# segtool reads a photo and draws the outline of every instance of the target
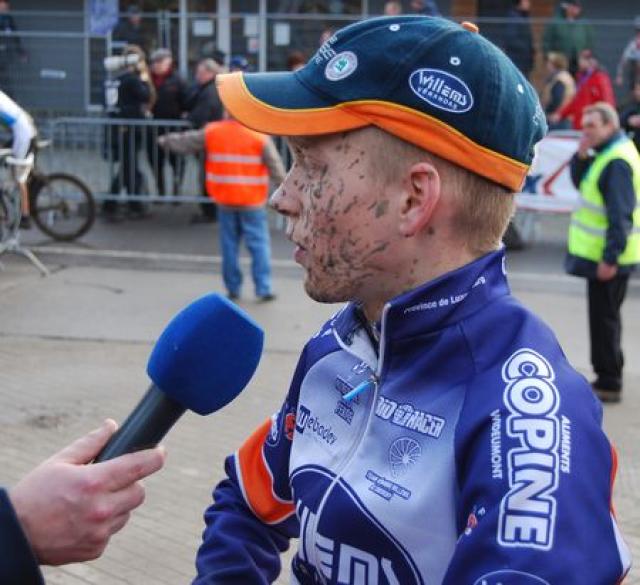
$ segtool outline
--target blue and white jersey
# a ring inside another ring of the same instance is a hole
[[[25,159],[28,155],[32,140],[36,135],[36,129],[30,116],[17,104],[3,92],[0,90],[0,122],[10,128],[13,139],[12,146],[13,156],[17,159]]]
[[[611,585],[619,583],[630,567],[630,556],[616,525],[610,498],[616,469],[615,453],[601,428],[602,410],[587,381],[570,366],[550,329],[511,296],[505,274],[503,252],[495,252],[390,301],[383,310],[379,347],[372,343],[355,304],[346,305],[305,347],[282,409],[262,425],[226,463],[228,478],[215,488],[213,505],[205,512],[206,528],[196,562],[199,575],[193,583],[272,583],[280,572],[279,553],[288,547],[289,538],[299,537],[291,578],[293,584],[368,585]],[[365,390],[348,402],[343,396],[364,382]]]

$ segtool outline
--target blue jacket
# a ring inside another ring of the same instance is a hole
[[[612,480],[615,474],[615,452],[601,429],[602,411],[586,380],[570,366],[550,329],[511,296],[505,274],[503,252],[495,252],[390,301],[384,308],[377,345],[367,330],[354,303],[346,306],[305,346],[281,411],[262,425],[226,463],[227,478],[214,489],[214,504],[205,512],[206,527],[196,561],[198,574],[194,584],[271,583],[280,571],[279,554],[293,537],[300,537],[292,568],[292,584],[439,585],[552,585],[615,584],[628,571],[630,560],[611,509]],[[342,396],[364,382],[364,390],[349,402]]]
[[[12,505],[5,490],[0,487],[0,584],[5,585],[44,585],[44,581],[40,572],[38,564],[17,518]]]

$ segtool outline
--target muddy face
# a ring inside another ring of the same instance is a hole
[[[396,233],[393,217],[394,209],[385,188],[372,172],[370,154],[366,148],[366,134],[363,130],[314,138],[291,138],[289,142],[295,162],[281,187],[272,198],[272,206],[287,217],[287,235],[297,246],[295,257],[306,271],[305,288],[310,297],[321,302],[339,302],[349,300],[362,300],[374,293],[380,280],[388,277],[388,249]]]

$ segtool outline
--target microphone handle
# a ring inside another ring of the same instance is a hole
[[[185,411],[185,407],[167,395],[153,383],[141,400],[126,420],[94,460],[95,463],[115,458],[123,454],[151,448],[156,446]]]

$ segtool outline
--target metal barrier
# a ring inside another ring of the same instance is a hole
[[[46,170],[68,171],[81,177],[90,187],[99,201],[153,201],[211,203],[203,194],[202,155],[186,156],[167,153],[158,143],[158,137],[166,133],[191,129],[188,122],[170,120],[63,117],[50,120],[48,124],[39,131],[52,142],[51,148],[42,153],[40,163]]]
[[[50,110],[60,115],[101,110],[104,102],[104,79],[103,58],[126,41],[137,40],[148,53],[158,47],[170,47],[183,77],[190,77],[198,60],[213,55],[217,48],[226,52],[227,58],[236,54],[246,55],[254,71],[287,69],[287,61],[293,52],[300,52],[305,59],[310,58],[318,47],[321,37],[352,22],[380,14],[384,5],[383,0],[316,0],[319,9],[310,13],[304,0],[247,0],[215,3],[211,0],[212,12],[189,13],[184,2],[182,12],[161,11],[142,13],[139,31],[122,36],[123,25],[127,22],[127,14],[109,14],[107,19],[90,12],[12,11],[16,30],[0,30],[0,88],[13,94],[18,102],[30,111]],[[634,34],[633,17],[638,10],[629,3],[615,5],[584,0],[584,23],[590,25],[596,49],[603,65],[613,78],[622,52]],[[530,23],[537,48],[536,66],[532,79],[539,89],[546,74],[542,52],[544,33],[551,21],[545,18],[530,18]],[[472,17],[479,25],[482,33],[500,45],[510,20],[503,18]],[[444,15],[452,14],[453,1],[438,0]],[[626,97],[627,88],[617,88],[619,101]]]

